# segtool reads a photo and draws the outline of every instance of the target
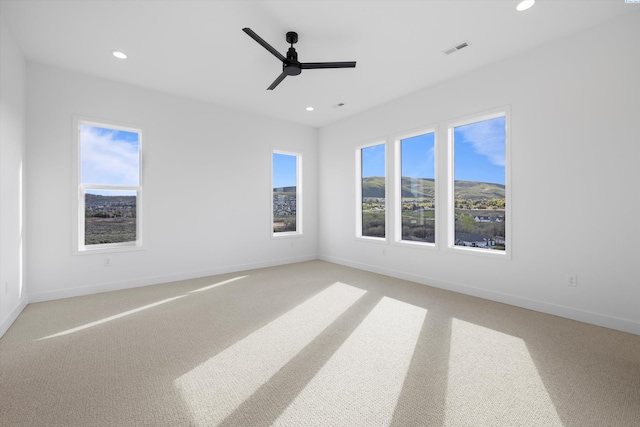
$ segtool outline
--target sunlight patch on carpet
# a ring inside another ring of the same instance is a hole
[[[384,297],[280,416],[273,425],[287,426],[300,424],[300,420],[305,420],[305,425],[386,426],[391,422],[426,314],[426,309]]]
[[[35,341],[45,340],[58,337],[81,331],[93,327],[133,314],[179,299],[184,297],[187,295],[180,295],[182,296],[173,297],[137,308],[102,319],[73,328],[45,337],[41,338]]]
[[[452,325],[448,379],[445,414],[445,426],[467,425],[472,419],[474,425],[519,425],[552,427],[563,425],[523,340],[519,338],[454,318]]]
[[[222,421],[266,382],[366,293],[364,290],[338,282],[332,285],[213,357],[176,379],[174,383],[189,410],[196,425],[216,425]]]
[[[133,314],[170,302],[177,300],[186,296],[189,294],[200,292],[212,289],[250,276],[246,275],[236,277],[188,292],[187,294],[170,298],[150,304],[99,320],[92,322],[54,334],[38,339],[37,341],[49,339],[67,335],[72,333],[77,332],[127,316]]]
[[[197,289],[190,291],[189,294],[194,293],[200,292],[212,289],[226,284],[231,283],[250,276],[246,275],[244,276],[240,276],[236,277],[220,282],[210,285]]]

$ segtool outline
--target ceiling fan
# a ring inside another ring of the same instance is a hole
[[[282,82],[285,77],[299,75],[303,69],[349,68],[353,68],[357,65],[355,61],[341,62],[325,62],[303,63],[299,62],[297,58],[297,54],[293,44],[297,43],[299,35],[295,32],[286,32],[286,40],[291,46],[288,50],[286,57],[281,54],[258,35],[254,31],[249,28],[243,28],[243,31],[270,52],[280,60],[283,64],[283,71],[266,90],[272,90]]]

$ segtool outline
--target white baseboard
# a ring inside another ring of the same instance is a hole
[[[23,298],[19,305],[15,307],[9,315],[4,319],[0,323],[0,338],[4,335],[23,310],[25,309],[28,303],[27,298]]]
[[[191,271],[167,275],[153,276],[149,276],[136,279],[91,285],[82,287],[72,288],[43,292],[29,294],[29,302],[33,303],[94,294],[99,293],[152,285],[175,281],[184,280],[257,269],[301,262],[316,260],[316,255],[306,256],[282,259],[246,264],[241,264],[217,268]]]
[[[640,335],[640,323],[630,320],[560,305],[547,302],[484,289],[431,277],[411,274],[405,272],[328,256],[320,255],[319,257],[309,256],[290,258],[247,264],[241,264],[211,269],[200,270],[160,276],[152,276],[124,281],[99,284],[82,287],[30,294],[29,299],[30,303],[46,301],[151,285],[175,281],[237,272],[319,259],[324,261],[385,275],[422,284],[536,311],[638,335]],[[25,301],[21,306],[17,307],[0,326],[0,338],[27,305]]]
[[[520,297],[515,295],[488,290],[426,276],[421,276],[373,265],[366,264],[324,255],[320,255],[319,259],[325,261],[371,272],[381,274],[430,286],[460,293],[536,311],[561,317],[633,334],[640,335],[640,323],[630,320],[560,305],[543,301]]]

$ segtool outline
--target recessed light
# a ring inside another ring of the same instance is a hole
[[[535,4],[535,0],[523,0],[517,5],[516,10],[518,11],[522,11],[526,10],[530,8]]]
[[[127,56],[124,52],[118,51],[112,51],[113,56],[120,59],[126,59],[127,57]]]
[[[310,106],[308,107],[306,107],[306,111],[314,111],[314,108]]]

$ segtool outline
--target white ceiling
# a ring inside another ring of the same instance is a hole
[[[568,35],[626,13],[634,13],[640,9],[621,0],[540,0],[528,11],[516,12],[517,0],[377,1],[356,0],[208,1],[127,0],[121,1],[0,0],[0,14],[28,60],[135,85],[205,102],[249,111],[315,127],[320,127],[442,81]],[[287,78],[273,91],[265,90],[281,72],[281,63],[241,30],[248,26],[284,55],[289,46],[284,39],[287,31],[298,31],[299,41],[295,46],[301,62],[358,61],[355,69],[304,70],[301,75]],[[449,56],[441,52],[463,41],[470,41],[470,46]],[[115,59],[110,53],[120,49],[130,56],[125,60]],[[304,111],[306,106],[314,106],[315,112]]]

